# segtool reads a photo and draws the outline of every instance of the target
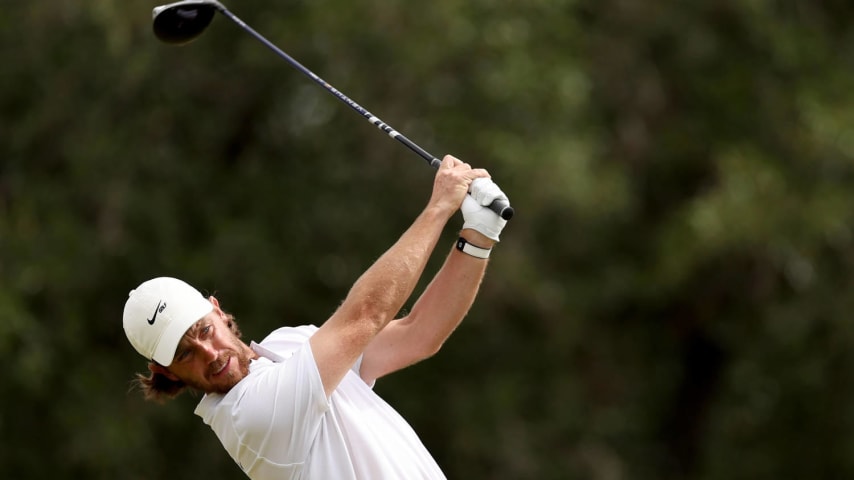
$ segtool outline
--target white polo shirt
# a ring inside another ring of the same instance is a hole
[[[332,395],[327,399],[308,340],[318,327],[281,328],[273,332],[259,344],[250,345],[261,357],[250,364],[250,373],[226,394],[208,394],[203,397],[195,411],[214,431],[230,455],[250,478],[256,480],[309,479],[325,480],[445,479],[444,475],[409,424],[358,376],[359,361],[346,375]]]

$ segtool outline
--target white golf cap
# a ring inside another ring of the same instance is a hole
[[[123,313],[123,324],[126,335],[131,344],[142,356],[164,366],[168,366],[172,363],[176,349],[185,332],[196,322],[213,310],[213,305],[197,290],[185,282],[175,278],[165,277],[158,277],[142,283],[134,290],[130,291]]]

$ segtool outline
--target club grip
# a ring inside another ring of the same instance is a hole
[[[515,212],[513,208],[510,206],[509,202],[503,199],[495,199],[488,207],[505,220],[510,220],[513,216]]]
[[[487,207],[505,220],[510,220],[513,216],[515,212],[508,201],[501,199],[496,199]],[[438,169],[441,165],[441,160],[428,153],[401,135],[397,137],[397,139],[424,158],[434,168]]]

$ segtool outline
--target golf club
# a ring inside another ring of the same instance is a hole
[[[200,35],[211,22],[217,10],[273,51],[295,68],[364,117],[372,124],[423,158],[434,168],[439,168],[441,161],[413,142],[312,72],[253,29],[231,12],[222,4],[215,0],[185,0],[153,8],[153,30],[155,35],[164,42],[172,44],[182,44],[190,42]],[[513,216],[514,211],[507,201],[496,200],[488,207],[507,221]]]

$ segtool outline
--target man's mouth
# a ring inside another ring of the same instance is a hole
[[[224,362],[222,366],[218,369],[213,372],[211,376],[216,377],[220,375],[227,370],[229,365],[230,365],[231,357],[229,357],[226,362]]]

